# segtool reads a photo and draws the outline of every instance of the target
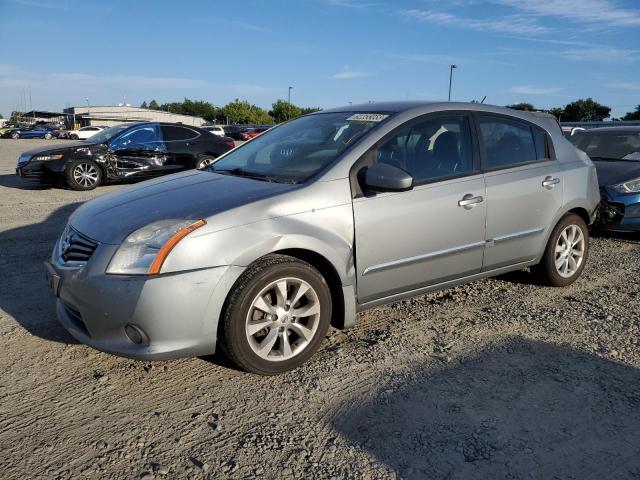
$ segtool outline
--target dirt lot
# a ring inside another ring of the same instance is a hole
[[[100,353],[75,342],[55,321],[53,300],[44,282],[42,265],[70,213],[82,202],[121,186],[104,187],[89,193],[28,187],[13,175],[18,153],[44,141],[0,140],[0,479],[49,478],[440,478],[571,479],[640,478],[640,236],[599,236],[592,241],[591,257],[581,279],[569,289],[541,288],[526,271],[393,304],[361,314],[356,328],[346,332],[332,331],[318,354],[303,368],[277,377],[263,378],[236,371],[219,358],[197,358],[155,363],[137,362]]]

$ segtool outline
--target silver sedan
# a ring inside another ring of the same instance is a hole
[[[61,323],[79,340],[102,351],[139,359],[155,359],[212,354],[218,346],[243,369],[266,375],[293,369],[309,358],[321,344],[329,326],[352,328],[358,312],[377,305],[530,266],[551,285],[564,287],[577,279],[586,263],[589,245],[588,229],[600,199],[593,163],[564,139],[558,124],[544,117],[479,104],[398,102],[351,106],[308,115],[281,125],[218,158],[212,165],[132,186],[85,203],[71,217],[46,266]]]

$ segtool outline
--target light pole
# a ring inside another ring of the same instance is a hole
[[[87,113],[87,117],[90,125],[91,120],[90,119],[90,103],[88,98],[85,98],[85,100],[87,104],[88,108]]]
[[[294,87],[290,86],[288,88],[288,103],[291,104],[291,91],[293,88]]]
[[[451,66],[450,64],[450,71],[449,86],[448,101],[451,101],[451,95],[452,81],[452,77],[453,69],[455,69],[459,67],[453,63]]]

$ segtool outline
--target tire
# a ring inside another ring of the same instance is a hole
[[[44,139],[51,140],[53,137],[51,133],[47,133],[44,135]]]
[[[96,188],[102,181],[103,174],[101,168],[92,160],[77,159],[68,163],[65,169],[65,177],[66,183],[71,190],[82,191],[87,191]]]
[[[324,339],[331,320],[332,301],[329,287],[321,274],[310,264],[289,256],[273,254],[265,257],[249,267],[237,281],[227,299],[221,321],[221,329],[218,338],[223,351],[232,362],[245,371],[263,375],[273,375],[298,367],[314,354]],[[283,298],[284,290],[289,301],[294,301],[294,305],[288,305]],[[300,287],[308,288],[297,298]],[[297,311],[306,315],[292,316]]]
[[[589,235],[586,223],[581,217],[575,214],[566,214],[558,223],[552,232],[541,261],[534,269],[549,286],[562,287],[572,284],[581,274],[587,261],[589,249]],[[571,248],[566,242],[571,242]]]
[[[18,139],[20,138],[20,134],[16,132],[15,132],[11,134],[11,138],[14,139]]]
[[[196,169],[203,169],[207,167],[214,161],[215,161],[215,157],[208,155],[204,155],[197,158],[195,166]]]
[[[68,137],[73,140],[78,140],[79,138],[77,134],[72,134]]]

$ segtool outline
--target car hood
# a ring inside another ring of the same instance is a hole
[[[600,188],[601,187],[609,186],[640,177],[640,162],[626,160],[616,161],[604,161],[592,160],[597,170],[597,174]]]
[[[86,150],[87,148],[94,149],[101,148],[101,144],[92,144],[85,142],[80,141],[66,142],[61,141],[59,145],[38,147],[25,151],[23,155],[35,156],[36,155],[46,153],[59,152],[63,153],[75,151],[81,148]]]
[[[72,227],[87,236],[99,242],[111,244],[119,244],[132,232],[155,221],[166,219],[205,219],[218,213],[238,207],[281,193],[295,189],[296,185],[272,183],[240,177],[219,174],[208,171],[191,170],[148,181],[111,193],[87,202],[77,209],[69,220]],[[238,217],[238,225],[246,223],[247,219]]]

